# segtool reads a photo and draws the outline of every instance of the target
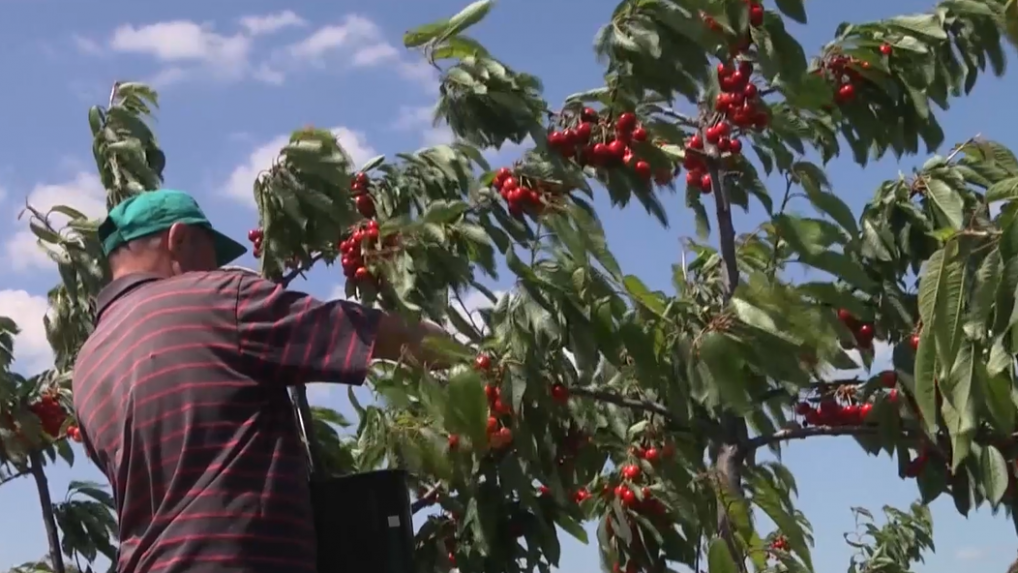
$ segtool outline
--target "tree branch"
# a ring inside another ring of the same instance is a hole
[[[29,457],[29,470],[34,478],[36,485],[44,523],[46,530],[53,573],[66,573],[58,530],[53,510],[52,500],[48,485],[48,481],[43,467],[42,456],[39,451],[33,451]]]
[[[605,402],[631,409],[659,415],[667,419],[671,419],[674,417],[670,411],[662,405],[652,401],[627,398],[616,393],[602,390],[597,390],[580,387],[570,387],[569,391],[571,395],[587,397],[598,401]]]
[[[875,426],[863,425],[865,426],[815,426],[796,428],[788,428],[776,431],[772,434],[757,436],[745,442],[744,447],[748,450],[753,450],[782,441],[799,440],[817,436],[872,435],[878,433],[879,427]]]
[[[440,483],[433,486],[415,501],[411,505],[411,513],[415,514],[434,503],[434,496],[440,491]]]

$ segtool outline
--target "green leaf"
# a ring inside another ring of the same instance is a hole
[[[445,416],[447,430],[451,432],[468,436],[475,447],[480,447],[486,443],[487,401],[484,390],[484,383],[479,373],[468,367],[460,366],[453,369],[449,376]]]
[[[852,236],[857,236],[859,233],[859,229],[850,207],[839,198],[835,194],[818,190],[814,191],[804,185],[807,191],[808,198],[817,209],[828,215],[833,219]]]
[[[738,573],[739,569],[723,538],[718,537],[712,540],[708,552],[708,573]]]
[[[964,224],[963,218],[964,204],[962,196],[943,180],[935,178],[931,178],[927,180],[927,192],[928,196],[938,208],[940,212],[947,220],[953,229],[960,230]]]
[[[633,299],[633,300],[649,310],[661,318],[665,318],[666,304],[661,297],[651,292],[638,277],[631,275],[626,275],[623,281],[624,286]]]
[[[803,0],[776,0],[775,4],[782,13],[786,16],[801,24],[807,24],[807,16]]]
[[[937,355],[935,345],[935,341],[930,329],[924,328],[920,336],[920,343],[916,354],[914,370],[915,396],[927,433],[932,435],[935,430],[937,418],[936,398],[937,388],[936,378],[937,374]]]
[[[385,160],[385,155],[379,155],[364,163],[358,170],[358,172],[365,173],[381,165]]]
[[[469,347],[450,337],[444,336],[429,336],[423,341],[423,346],[428,350],[438,354],[452,362],[465,362],[473,359],[476,353]]]
[[[1007,491],[1009,479],[1007,463],[1004,457],[996,447],[989,445],[981,448],[979,459],[979,465],[982,476],[982,481],[986,496],[992,505],[997,505],[1002,500]]]
[[[458,35],[470,27],[480,22],[490,11],[493,5],[493,0],[479,0],[469,5],[451,18],[449,20],[447,28],[441,35],[440,39],[443,39]]]
[[[1014,177],[1002,180],[995,183],[988,188],[985,194],[985,199],[987,202],[1008,201],[1018,198],[1018,177]]]

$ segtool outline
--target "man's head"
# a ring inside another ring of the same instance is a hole
[[[184,192],[172,190],[159,190],[140,194],[121,203],[111,210],[99,229],[99,237],[115,278],[138,272],[146,272],[168,277],[188,272],[213,270],[234,260],[247,251],[243,246],[215,230],[194,199]]]

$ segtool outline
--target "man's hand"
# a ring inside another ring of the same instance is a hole
[[[397,315],[385,314],[380,321],[372,358],[393,361],[397,361],[406,356],[411,357],[420,363],[431,369],[444,369],[450,367],[442,357],[426,349],[423,344],[425,337],[449,338],[449,334],[437,324],[427,321],[414,324]]]

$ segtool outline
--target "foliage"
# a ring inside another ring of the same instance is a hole
[[[440,507],[416,535],[419,570],[547,571],[559,563],[559,530],[588,542],[582,523],[596,521],[599,552],[606,571],[660,571],[681,566],[718,573],[741,571],[812,571],[810,526],[794,505],[795,479],[779,461],[756,462],[755,451],[806,437],[852,435],[867,453],[895,456],[903,478],[915,479],[924,504],[949,494],[962,514],[984,504],[1014,516],[1016,293],[1018,289],[1018,158],[1001,145],[974,137],[878,188],[859,217],[833,192],[823,166],[844,153],[862,168],[875,158],[939,152],[946,140],[939,118],[953,100],[973,90],[981,73],[1003,74],[1005,41],[1018,39],[1015,0],[943,0],[926,13],[838,27],[832,40],[811,58],[785,28],[785,20],[807,21],[802,0],[779,0],[774,11],[751,0],[623,0],[594,40],[606,85],[572,95],[557,109],[544,100],[539,79],[507,66],[466,32],[492,10],[491,1],[480,0],[453,16],[406,33],[405,45],[420,51],[443,75],[434,119],[449,125],[457,141],[355,166],[333,134],[310,126],[297,130],[253,189],[261,221],[251,236],[264,276],[287,284],[318,262],[342,267],[349,295],[392,312],[449,323],[457,339],[430,342],[455,365],[445,373],[428,372],[412,361],[378,365],[371,377],[372,405],[351,400],[359,416],[354,437],[340,432],[347,422],[324,408],[313,411],[325,467],[331,474],[398,466],[412,471],[418,507]],[[23,473],[31,452],[68,455],[69,418],[49,433],[31,408],[48,396],[67,406],[71,365],[91,325],[91,301],[108,278],[91,221],[67,206],[44,213],[32,209],[29,225],[61,269],[46,326],[56,356],[55,369],[28,379],[10,372],[13,322],[0,320],[0,397],[2,462]],[[159,186],[166,160],[149,126],[159,98],[145,85],[117,83],[107,107],[89,110],[94,153],[110,205]],[[615,206],[637,201],[662,225],[676,190],[696,217],[698,236],[677,253],[671,292],[654,291],[613,257],[591,198],[605,192]],[[887,508],[888,526],[866,524],[851,571],[904,571],[932,546],[926,507],[914,506],[908,514]],[[108,553],[109,522],[102,495],[92,502],[67,501],[55,507],[67,556]],[[893,369],[858,379],[835,379],[831,372],[872,365],[874,340],[893,345]],[[489,166],[481,152],[511,143],[533,145],[511,166]],[[749,211],[752,202],[767,216],[760,227],[738,235],[732,224],[732,206]],[[497,278],[501,262],[512,275],[513,289],[499,299],[483,285]],[[461,307],[469,288],[487,294],[494,306],[477,314]],[[819,271],[810,282],[791,282],[786,271],[793,265]],[[766,188],[769,175],[787,182],[779,197]],[[778,530],[761,531],[757,515],[765,514]],[[795,199],[805,199],[807,213],[789,209]]]

